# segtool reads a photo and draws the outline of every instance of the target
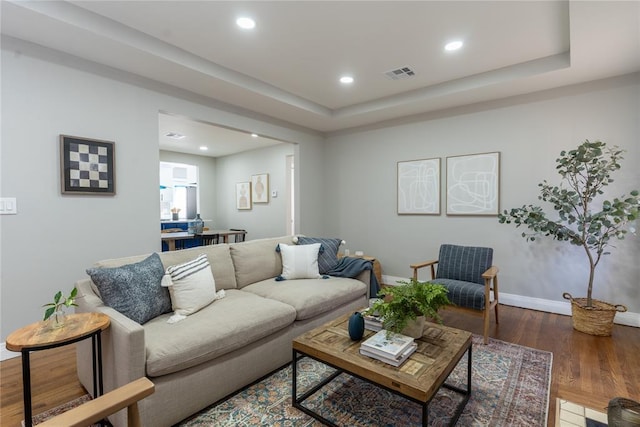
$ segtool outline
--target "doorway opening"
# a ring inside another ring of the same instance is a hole
[[[287,196],[286,205],[286,228],[287,234],[291,235],[295,234],[295,184],[295,164],[293,155],[288,155],[286,158],[286,192]]]

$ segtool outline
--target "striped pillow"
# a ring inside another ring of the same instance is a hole
[[[221,296],[216,293],[215,283],[210,264],[206,255],[202,253],[194,260],[178,265],[168,267],[163,281],[163,286],[169,287],[170,295],[173,309],[175,313],[169,321],[169,323],[174,323],[185,318],[210,304]]]

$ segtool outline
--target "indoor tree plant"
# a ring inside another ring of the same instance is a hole
[[[571,300],[574,328],[595,335],[610,335],[611,329],[616,311],[626,311],[626,307],[619,305],[615,306],[592,298],[595,271],[603,255],[610,254],[605,250],[612,245],[612,239],[624,239],[628,227],[633,233],[635,228],[627,226],[637,218],[639,206],[638,191],[634,190],[626,195],[602,201],[601,207],[596,206],[596,198],[604,194],[603,188],[613,182],[611,174],[620,168],[623,151],[616,146],[608,147],[602,141],[586,141],[573,150],[560,152],[556,168],[566,185],[552,186],[546,180],[539,184],[540,190],[539,199],[552,205],[559,217],[554,220],[549,218],[540,206],[527,205],[499,213],[499,222],[527,227],[531,232],[523,232],[522,236],[529,241],[534,241],[539,236],[549,236],[559,241],[565,241],[583,248],[589,263],[589,275],[586,298],[573,298],[568,292],[562,295]]]
[[[421,282],[415,279],[408,281],[399,281],[399,286],[387,286],[377,294],[381,298],[372,305],[370,311],[379,315],[386,330],[404,334],[417,338],[421,336],[425,317],[431,318],[442,324],[442,320],[438,313],[439,309],[447,305],[451,304],[447,296],[448,291],[443,285],[426,282]],[[417,330],[413,331],[407,328],[413,320],[418,320]]]

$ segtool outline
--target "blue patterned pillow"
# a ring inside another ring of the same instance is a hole
[[[92,268],[85,270],[98,289],[104,303],[141,325],[162,314],[172,311],[171,299],[168,289],[160,286],[165,270],[158,254],[154,253],[144,260],[137,263],[110,268]]]
[[[342,240],[335,238],[318,238],[299,236],[297,244],[304,245],[319,243],[321,244],[322,248],[318,256],[318,266],[320,274],[326,274],[334,268],[338,263],[337,253]]]

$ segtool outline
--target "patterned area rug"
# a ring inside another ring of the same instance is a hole
[[[458,421],[457,426],[547,426],[552,353],[491,339],[488,345],[482,345],[482,337],[473,335],[472,395]],[[213,405],[179,424],[180,427],[205,426],[235,427],[242,426],[275,426],[318,427],[323,424],[291,406],[291,367],[287,366],[221,402]],[[422,418],[420,406],[385,390],[353,377],[342,374],[306,401],[305,405],[341,426],[419,426]],[[440,391],[429,405],[429,426],[447,426],[454,407],[462,397],[445,389]],[[299,395],[333,372],[332,368],[304,357],[299,363]],[[466,355],[448,379],[449,384],[463,386],[466,381]]]
[[[81,405],[81,404],[91,400],[91,396],[87,394],[71,401],[56,407],[50,410],[37,414],[32,417],[32,421],[33,425],[39,424],[55,416]],[[22,425],[24,426],[24,420]]]

